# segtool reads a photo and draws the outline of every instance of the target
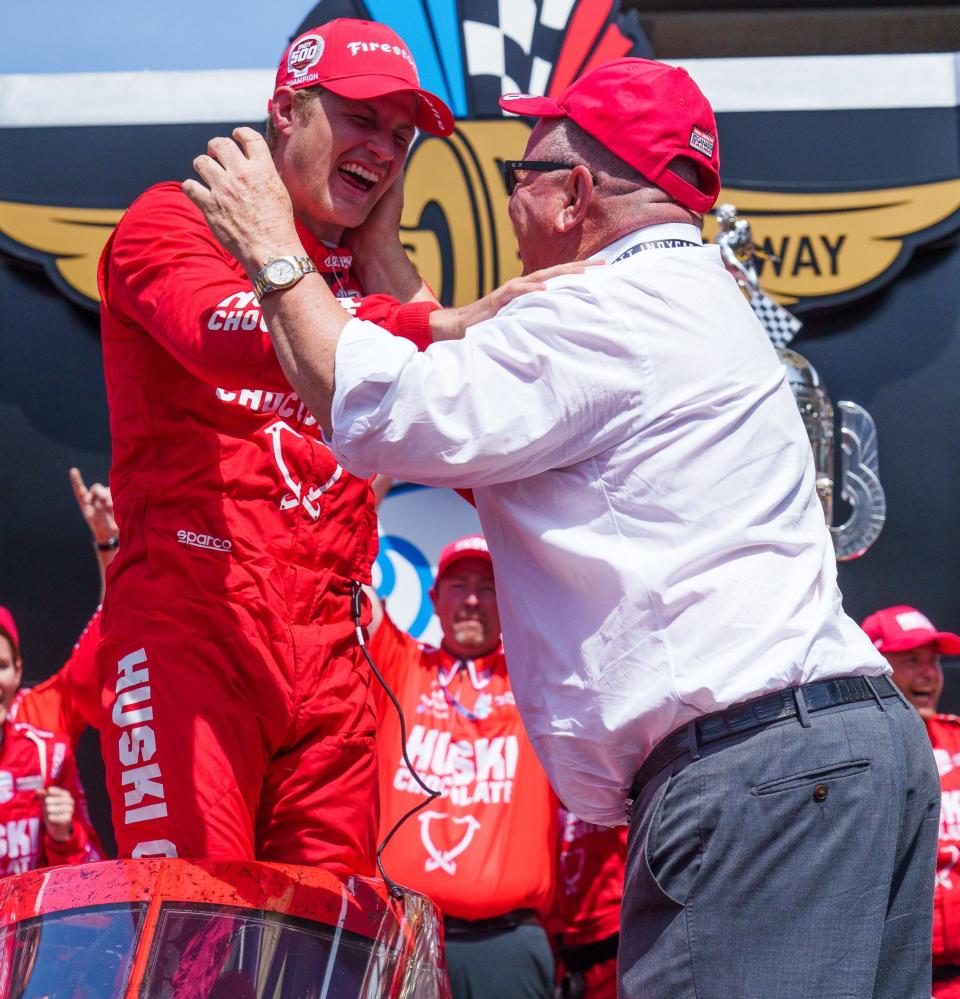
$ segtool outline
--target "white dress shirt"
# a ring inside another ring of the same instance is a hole
[[[563,803],[583,820],[611,826],[625,821],[625,795],[640,765],[658,740],[693,718],[775,689],[838,675],[887,673],[886,663],[842,608],[832,544],[816,492],[812,451],[782,365],[714,246],[703,246],[693,226],[672,224],[646,228],[617,241],[600,254],[609,264],[551,281],[546,291],[522,296],[458,341],[436,343],[422,353],[370,323],[354,320],[345,327],[337,351],[332,448],[342,464],[361,476],[378,472],[438,486],[471,486],[493,559],[505,648],[516,699],[533,745]],[[617,261],[635,243],[679,238],[699,245],[646,250]]]

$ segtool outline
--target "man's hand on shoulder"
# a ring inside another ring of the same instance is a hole
[[[517,297],[528,293],[546,290],[546,283],[549,279],[568,274],[581,274],[589,267],[604,264],[603,260],[588,260],[560,264],[511,279],[478,301],[466,306],[435,311],[430,316],[431,331],[434,342],[462,338],[468,328],[491,318]]]
[[[271,153],[263,137],[253,129],[241,127],[234,130],[233,138],[215,137],[208,142],[207,153],[196,158],[192,164],[203,182],[191,179],[182,182],[183,191],[203,213],[212,231],[227,250],[242,264],[253,278],[267,257],[284,254],[304,255],[303,249],[296,231],[290,197],[274,165]]]

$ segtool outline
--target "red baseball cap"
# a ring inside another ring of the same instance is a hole
[[[15,622],[11,612],[4,606],[0,605],[0,635],[5,635],[12,643],[15,656],[19,656],[19,637]]]
[[[366,100],[401,92],[412,92],[418,96],[417,128],[432,134],[446,136],[454,131],[453,113],[440,98],[421,88],[414,59],[404,41],[386,25],[366,20],[339,18],[302,33],[285,50],[277,71],[275,88],[286,87],[297,89],[320,85],[346,99]]]
[[[929,619],[917,609],[904,605],[897,605],[877,611],[865,619],[861,626],[880,653],[907,651],[932,642],[936,643],[941,654],[948,656],[960,655],[960,635],[948,632],[937,631]]]
[[[445,546],[441,553],[437,573],[437,580],[441,577],[445,571],[458,561],[468,558],[481,558],[492,564],[492,560],[484,537],[480,535],[471,535],[456,540]]]
[[[719,148],[715,118],[709,102],[685,70],[656,61],[625,57],[601,65],[569,85],[557,98],[524,94],[505,94],[500,100],[500,108],[512,114],[543,118],[568,117],[596,140],[674,198],[680,204],[702,215],[715,204],[720,191]],[[669,168],[678,157],[695,166],[700,183],[696,188]]]

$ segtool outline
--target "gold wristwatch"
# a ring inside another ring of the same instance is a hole
[[[268,293],[289,288],[296,284],[305,274],[318,272],[314,262],[307,256],[276,256],[267,260],[258,273],[254,281],[254,289],[258,299],[262,299]]]

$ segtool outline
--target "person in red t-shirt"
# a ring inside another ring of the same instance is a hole
[[[50,865],[78,863],[102,859],[102,851],[90,820],[71,747],[68,738],[11,719],[8,714],[22,678],[22,662],[18,632],[12,615],[6,607],[0,607],[0,877]]]
[[[502,648],[492,564],[484,538],[474,535],[455,541],[443,550],[432,595],[443,636],[440,648],[428,647],[398,629],[386,613],[369,645],[372,657],[397,697],[408,723],[406,753],[423,782],[442,793],[400,826],[383,852],[384,870],[397,881],[432,898],[444,914],[447,959],[454,999],[546,999],[553,995],[553,958],[541,920],[548,915],[554,894],[557,833],[557,802],[525,733],[513,698]],[[378,691],[381,835],[385,837],[402,817],[426,795],[404,763],[399,718],[384,692]]]
[[[936,713],[944,683],[941,656],[960,656],[960,635],[937,630],[926,616],[914,607],[898,605],[877,611],[863,621],[862,628],[891,665],[895,684],[924,719],[940,774],[941,788],[941,810],[934,906],[933,942],[933,996],[937,999],[960,999],[960,716]]]
[[[550,927],[558,939],[560,964],[563,971],[560,988],[561,999],[617,999],[617,958],[621,906],[624,880],[628,826],[609,828],[584,822],[561,806],[557,893]]]

